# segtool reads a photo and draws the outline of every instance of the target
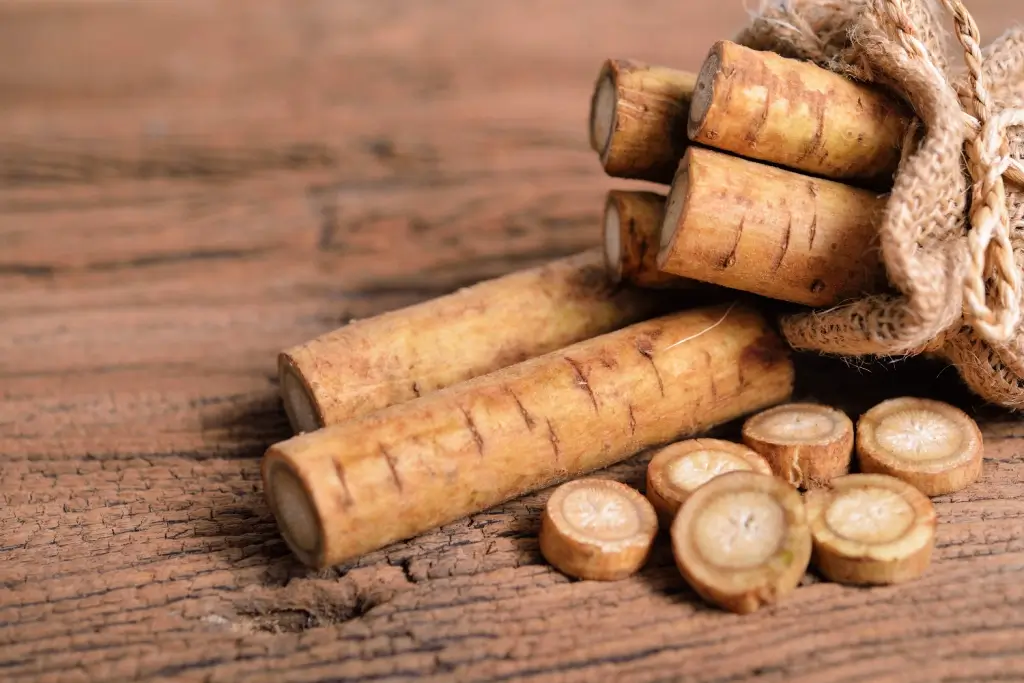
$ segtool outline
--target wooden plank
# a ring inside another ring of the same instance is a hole
[[[840,404],[854,416],[887,395],[932,394],[968,407],[985,424],[986,460],[982,482],[937,502],[941,521],[937,562],[924,579],[903,587],[852,590],[809,577],[792,600],[742,619],[704,606],[682,582],[663,538],[642,574],[614,585],[568,581],[543,563],[535,543],[540,510],[549,493],[539,492],[325,572],[309,572],[291,558],[264,503],[257,467],[264,448],[289,434],[275,378],[275,351],[342,324],[598,243],[603,190],[633,185],[605,179],[585,139],[589,89],[602,59],[612,54],[694,69],[712,39],[732,35],[744,19],[742,3],[690,7],[674,1],[567,0],[559,3],[389,0],[367,3],[207,0],[141,3],[124,0],[0,1],[0,406],[0,678],[11,681],[474,680],[910,681],[1024,679],[1021,609],[1024,598],[1024,504],[1020,422],[966,397],[952,370],[916,363],[860,369],[812,357],[801,360],[799,395]],[[1024,10],[989,0],[970,4],[988,37]],[[640,488],[646,455],[604,473]]]
[[[493,170],[508,165],[521,171],[531,167],[515,161],[540,146],[584,150],[589,89],[606,51],[627,50],[639,58],[694,62],[708,47],[692,42],[649,44],[634,37],[657,29],[661,14],[679,11],[663,0],[638,17],[619,2],[595,13],[584,0],[557,7],[534,1],[487,7],[465,0],[434,4],[392,3],[263,2],[254,10],[243,0],[185,0],[179,3],[86,2],[85,3],[0,4],[0,90],[6,94],[0,121],[0,176],[11,182],[79,182],[118,177],[234,177],[264,170],[331,169],[335,176],[366,181],[394,169],[431,168],[438,156],[482,154]],[[604,38],[601,47],[586,44],[576,22],[588,15],[588,30]],[[520,154],[504,160],[510,135]],[[506,30],[510,26],[529,26],[529,32]]]

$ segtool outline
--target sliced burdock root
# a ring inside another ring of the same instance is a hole
[[[798,488],[812,488],[826,485],[834,477],[848,473],[854,442],[854,425],[845,413],[831,407],[812,403],[791,403],[774,407],[750,417],[743,425],[742,440],[746,445],[766,458],[775,474]]]
[[[777,477],[751,472],[736,471],[718,476],[696,490],[682,506],[671,527],[672,546],[677,566],[688,583],[704,600],[736,613],[750,613],[765,605],[773,604],[794,590],[805,573],[811,554],[811,538],[800,493]]]
[[[646,561],[658,529],[657,515],[650,502],[636,490],[618,481],[588,478],[567,482],[556,489],[549,499],[542,518],[539,541],[541,553],[550,564],[563,573],[576,578],[596,580],[616,580],[625,578],[637,572]]]
[[[768,475],[773,474],[766,460],[754,451],[742,445],[718,439],[689,439],[671,444],[658,450],[648,465],[646,481],[646,495],[656,509],[663,524],[667,527],[671,523],[683,502],[697,489],[715,477],[733,471],[752,471]]]
[[[877,474],[853,474],[833,479],[829,487],[810,491],[805,495],[805,506],[813,540],[813,563],[823,576],[833,581],[849,584],[890,584],[903,582],[919,577],[929,566],[934,545],[936,514],[930,499],[908,483],[890,476]]]
[[[930,497],[961,490],[978,479],[982,467],[983,439],[977,424],[962,411],[948,404],[928,399],[901,397],[885,401],[872,408],[859,419],[857,425],[857,451],[861,472],[887,474],[903,480]]]

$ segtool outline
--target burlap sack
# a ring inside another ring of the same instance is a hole
[[[1012,29],[982,51],[976,25],[959,0],[941,0],[942,8],[928,0],[775,0],[766,2],[735,42],[809,61],[859,80],[875,83],[909,102],[920,121],[904,143],[902,160],[879,227],[879,249],[892,287],[899,295],[873,296],[781,320],[784,334],[794,348],[848,356],[900,356],[931,352],[951,360],[971,389],[990,402],[1015,409],[1024,407],[1024,327],[1021,323],[1022,272],[1024,252],[1024,109],[1024,29]],[[952,38],[964,49],[964,67],[954,70],[947,61]]]

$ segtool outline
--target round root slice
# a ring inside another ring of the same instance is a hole
[[[604,233],[605,259],[606,269],[610,280],[614,283],[619,283],[623,277],[623,248],[621,236],[621,221],[618,204],[610,195],[606,202],[604,216]]]
[[[646,561],[658,529],[656,512],[647,499],[636,490],[617,481],[601,479],[582,479],[562,484],[551,496],[543,514],[540,532],[540,550],[545,559],[562,573],[581,579],[602,580],[616,580],[628,577],[638,571]]]
[[[850,584],[889,584],[907,581],[920,576],[929,567],[935,538],[936,514],[931,501],[917,489],[903,481],[886,475],[874,474],[852,474],[833,479],[829,487],[809,491],[805,497],[805,506],[813,540],[813,563],[824,576],[833,581]]]
[[[671,527],[672,546],[677,566],[691,587],[705,600],[736,613],[750,613],[762,606],[774,603],[795,589],[809,564],[812,543],[800,494],[779,478],[753,472],[736,471],[720,475],[698,489],[683,504]]]
[[[591,145],[604,161],[609,148],[617,117],[617,100],[618,96],[615,78],[612,72],[607,71],[602,74],[594,93],[591,110],[590,133]]]
[[[827,406],[809,403],[792,403],[774,407],[750,417],[743,425],[742,440],[746,445],[766,458],[775,474],[798,488],[811,488],[827,485],[832,478],[846,474],[849,470],[854,441],[854,427],[849,417],[843,412]]]
[[[297,433],[312,432],[323,426],[323,420],[310,391],[301,375],[295,368],[291,362],[282,358],[279,362],[279,374],[285,410],[293,429]]]
[[[267,494],[281,533],[290,548],[305,564],[315,564],[322,546],[323,525],[309,493],[302,482],[289,467],[279,464],[271,466],[268,478]]]
[[[928,399],[902,397],[885,401],[872,408],[857,421],[857,451],[862,472],[888,474],[907,482],[930,497],[952,492],[970,485],[980,476],[982,465],[983,439],[977,424],[962,411],[948,404]]]
[[[715,439],[691,439],[675,443],[658,450],[648,465],[646,481],[646,495],[657,511],[662,522],[670,523],[685,500],[697,489],[715,477],[733,471],[751,471],[771,476],[772,472],[765,458],[745,446],[727,441]]]

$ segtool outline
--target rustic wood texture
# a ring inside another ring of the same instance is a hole
[[[546,490],[367,556],[350,566],[313,574],[295,562],[277,532],[259,484],[259,458],[268,445],[290,434],[277,392],[275,354],[345,322],[451,291],[459,286],[600,243],[600,217],[607,188],[636,186],[604,177],[587,141],[589,94],[600,63],[612,54],[695,70],[713,39],[732,36],[745,17],[743,3],[587,1],[483,3],[468,0],[349,2],[214,0],[142,3],[125,0],[0,1],[0,588],[0,679],[16,682],[137,680],[226,681],[428,680],[971,681],[1024,679],[1024,424],[967,398],[953,371],[916,362],[858,368],[807,357],[798,375],[803,399],[838,401],[854,415],[886,396],[917,393],[951,400],[980,418],[987,444],[980,482],[936,501],[939,518],[935,563],[920,581],[900,587],[853,590],[813,577],[779,606],[742,618],[707,607],[683,584],[664,536],[638,576],[613,584],[570,581],[541,562],[536,537]],[[987,38],[1024,13],[1017,4],[977,0],[970,5]],[[642,489],[646,455],[605,472]],[[719,433],[739,437],[736,424]]]

